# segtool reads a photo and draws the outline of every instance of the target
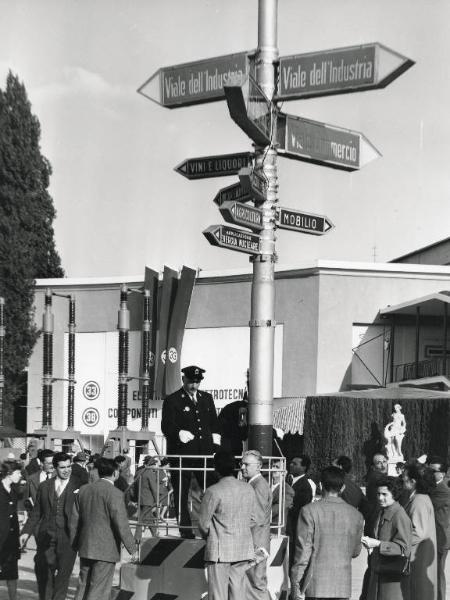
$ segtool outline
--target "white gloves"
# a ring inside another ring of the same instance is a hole
[[[285,433],[281,428],[274,428],[275,431],[277,435],[280,440],[283,440]]]
[[[213,440],[213,444],[216,445],[220,446],[221,440],[221,435],[217,433],[213,433],[212,436]]]
[[[185,430],[180,430],[179,433],[179,438],[181,442],[185,444],[186,443],[194,439],[195,436],[189,431]]]

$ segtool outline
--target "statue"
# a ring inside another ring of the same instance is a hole
[[[401,409],[402,408],[400,404],[394,404],[394,411],[392,414],[392,421],[387,424],[384,430],[384,436],[387,441],[386,448],[388,456],[389,462],[402,462],[404,459],[401,447],[406,430],[406,421]]]

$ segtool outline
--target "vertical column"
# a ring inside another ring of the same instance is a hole
[[[52,311],[52,294],[50,289],[47,289],[45,295],[45,306],[43,316],[43,386],[42,409],[42,428],[46,427],[51,428],[52,424],[52,401],[53,357],[53,345],[54,317]]]
[[[261,254],[251,258],[253,270],[250,330],[250,378],[249,401],[249,447],[256,448],[264,455],[272,455],[272,421],[275,307],[274,266],[276,260],[275,243],[274,204],[277,200],[278,185],[277,172],[277,152],[271,145],[266,148],[256,146],[256,168],[262,171],[267,181],[267,199],[261,206],[264,217],[264,228],[261,232]],[[277,0],[259,0],[258,25],[258,46],[255,65],[257,82],[268,98],[272,100],[275,90],[275,65],[278,60],[277,35]],[[272,131],[276,133],[275,113],[272,109]]]
[[[390,382],[393,383],[395,378],[394,367],[394,363],[395,341],[395,315],[392,315],[389,349],[390,353]]]
[[[141,428],[144,432],[148,430],[148,417],[150,394],[150,362],[151,340],[151,329],[150,306],[150,292],[148,289],[144,289],[144,302],[143,315],[142,338],[143,373],[142,396],[142,413]]]
[[[75,298],[71,295],[69,298],[69,312],[68,335],[68,430],[74,430],[74,403],[75,381],[75,326],[76,328],[75,319]]]
[[[444,307],[443,330],[443,362],[442,375],[446,377],[448,373],[447,360],[447,347],[448,325],[448,304],[444,301]]]
[[[0,427],[4,426],[4,350],[5,328],[4,313],[5,301],[3,297],[0,297]]]
[[[118,370],[118,428],[127,428],[128,390],[128,366],[129,344],[130,314],[127,306],[128,298],[128,290],[126,284],[121,285],[120,300],[120,307],[118,313],[119,347]]]
[[[420,306],[416,306],[416,323],[415,346],[415,378],[418,379],[419,377],[419,354],[420,332]]]

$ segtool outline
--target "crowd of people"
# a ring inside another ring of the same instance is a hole
[[[169,454],[177,454],[176,458],[147,455],[134,473],[128,453],[109,459],[85,450],[72,455],[43,448],[31,461],[4,460],[0,466],[0,580],[6,581],[10,600],[17,599],[18,561],[32,535],[36,539],[35,570],[39,600],[65,600],[77,553],[80,560],[79,580],[75,600],[103,600],[109,596],[122,544],[135,561],[145,527],[153,537],[158,535],[162,519],[175,516],[181,537],[189,539],[200,535],[206,540],[205,551],[209,600],[269,600],[267,573],[271,535],[288,535],[291,600],[349,599],[351,594],[351,560],[367,549],[367,567],[359,600],[446,600],[445,562],[450,544],[450,490],[445,458],[424,457],[397,465],[397,476],[388,476],[388,457],[380,451],[374,455],[363,489],[352,478],[352,462],[348,456],[339,456],[314,479],[311,475],[311,458],[302,453],[291,458],[287,467],[284,458],[265,461],[258,450],[240,451],[237,462],[235,448],[221,442],[230,431],[222,428],[210,395],[198,389],[205,370],[195,366],[183,369],[183,387],[164,401],[162,423]],[[189,497],[193,484],[201,490],[197,522],[193,518]],[[240,429],[246,424],[241,404],[235,411]],[[17,505],[27,514],[20,530]],[[130,516],[138,517],[134,535],[130,527]],[[239,445],[247,436],[239,429]]]

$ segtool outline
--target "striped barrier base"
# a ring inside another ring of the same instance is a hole
[[[140,564],[123,564],[120,571],[120,591],[115,600],[199,600],[208,598],[208,587],[204,562],[204,549],[205,543],[202,539],[188,540],[176,537],[164,537],[160,538],[151,538],[142,543]],[[268,587],[271,600],[287,600],[288,594],[288,537],[278,537],[271,540],[271,548],[268,571]]]

